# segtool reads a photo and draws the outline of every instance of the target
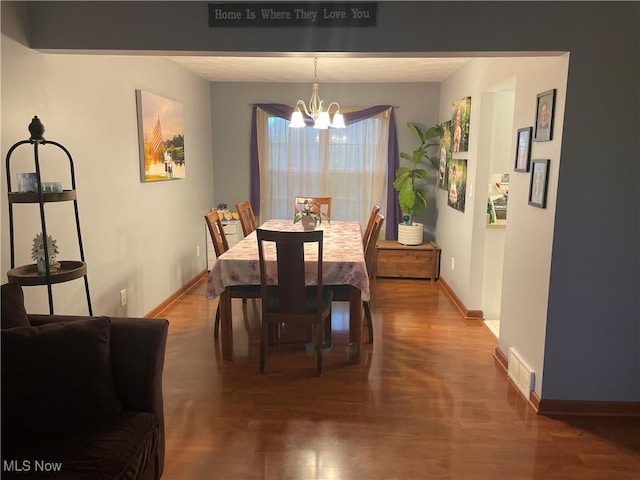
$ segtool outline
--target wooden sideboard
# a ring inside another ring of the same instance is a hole
[[[376,275],[379,277],[424,278],[434,281],[439,278],[440,264],[440,256],[441,250],[434,241],[415,246],[410,246],[401,244],[394,240],[379,240],[377,243],[377,258]]]

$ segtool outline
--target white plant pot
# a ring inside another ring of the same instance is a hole
[[[411,225],[399,224],[398,227],[398,243],[406,245],[421,245],[423,242],[423,224],[415,222]]]

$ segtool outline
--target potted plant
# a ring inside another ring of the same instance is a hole
[[[320,211],[320,207],[318,204],[308,200],[305,200],[303,207],[296,212],[294,218],[294,223],[301,222],[304,230],[314,230],[318,224],[322,223],[323,218],[330,223],[329,219],[324,213]]]
[[[398,200],[402,215],[402,221],[398,228],[398,242],[407,245],[418,245],[422,243],[423,233],[423,223],[413,222],[414,218],[422,214],[426,208],[427,202],[427,171],[423,166],[432,166],[437,171],[440,159],[429,156],[430,149],[439,145],[438,141],[443,132],[442,126],[436,125],[424,131],[414,123],[408,121],[407,125],[420,141],[420,145],[410,154],[404,152],[400,153],[401,158],[409,161],[411,165],[407,167],[398,167],[393,187],[398,191]]]

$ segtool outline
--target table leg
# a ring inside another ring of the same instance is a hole
[[[220,316],[220,332],[222,355],[224,360],[232,361],[234,359],[233,348],[233,335],[232,320],[231,297],[230,291],[227,287],[221,294],[219,298]]]
[[[362,355],[362,330],[363,318],[361,292],[357,287],[350,286],[349,317],[350,327],[349,331],[351,348],[350,353],[350,359],[352,363],[360,363]]]

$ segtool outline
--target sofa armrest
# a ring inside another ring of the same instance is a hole
[[[161,476],[163,471],[165,448],[165,441],[162,382],[165,352],[169,321],[164,319],[130,318],[112,318],[111,329],[111,339],[112,367],[117,389],[125,410],[129,410],[153,412],[159,418],[160,432],[158,448],[157,479]]]
[[[111,356],[112,368],[117,390],[121,398],[125,410],[147,411],[162,415],[162,379],[165,351],[168,329],[168,321],[161,319],[131,318],[111,318]]]

